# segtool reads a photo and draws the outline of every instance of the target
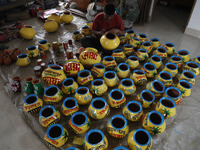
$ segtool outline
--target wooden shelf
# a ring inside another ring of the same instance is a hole
[[[19,6],[25,5],[26,3],[34,1],[35,0],[16,0],[18,1],[11,3],[6,4],[8,5],[0,6],[0,12],[8,10]]]

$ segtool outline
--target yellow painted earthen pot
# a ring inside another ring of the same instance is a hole
[[[50,15],[47,19],[48,20],[53,20],[57,22],[59,25],[61,23],[60,16],[58,14],[54,13]]]
[[[100,42],[103,48],[107,50],[112,50],[116,49],[119,45],[120,44],[120,40],[118,36],[116,34],[112,34],[112,33],[107,32],[100,38]]]
[[[58,23],[56,21],[52,20],[46,20],[44,25],[43,26],[44,29],[48,32],[55,32],[58,28]]]
[[[73,17],[71,13],[69,11],[65,11],[65,13],[64,11],[60,17],[61,21],[65,23],[66,24],[68,24],[72,22],[73,21]]]
[[[19,33],[21,37],[27,40],[29,40],[33,39],[33,38],[36,34],[35,30],[31,27],[33,26],[24,25],[26,26],[24,26],[20,29]]]

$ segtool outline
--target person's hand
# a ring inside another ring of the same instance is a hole
[[[114,34],[117,34],[121,31],[118,29],[113,29],[109,31]]]
[[[106,31],[104,29],[100,31],[101,35],[104,35]]]

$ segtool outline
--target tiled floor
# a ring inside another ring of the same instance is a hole
[[[163,45],[166,42],[172,42],[175,44],[176,50],[182,49],[186,49],[190,51],[190,56],[193,57],[200,55],[200,39],[194,38],[183,34],[189,13],[181,9],[172,8],[174,9],[168,9],[165,7],[157,7],[155,13],[151,22],[143,25],[137,25],[133,28],[137,33],[144,33],[148,35],[148,37],[155,37],[159,38],[162,42]],[[26,124],[20,115],[16,107],[12,103],[4,91],[3,85],[4,84],[0,83],[0,92],[1,90],[0,99],[0,115],[1,119],[0,124],[0,150],[6,150],[10,149],[13,150],[44,150],[48,149],[37,137]],[[195,148],[199,147],[197,142],[192,144],[197,144]],[[198,84],[195,88],[199,88]],[[176,148],[180,150],[180,147]],[[165,146],[167,145],[165,142]],[[167,147],[164,148],[167,149]]]

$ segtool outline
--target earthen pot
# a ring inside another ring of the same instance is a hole
[[[2,60],[3,58],[3,63],[6,65],[10,65],[12,62],[12,60],[10,56],[9,57],[9,53],[8,55],[7,53],[3,55]]]

